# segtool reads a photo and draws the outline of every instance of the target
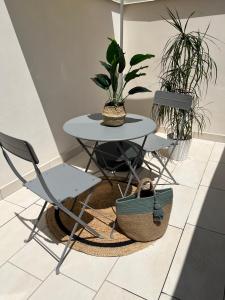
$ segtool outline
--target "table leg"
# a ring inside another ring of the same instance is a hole
[[[97,143],[96,141],[91,154],[87,165],[85,171],[86,173],[88,171],[93,157],[95,150],[98,145],[98,141]]]
[[[126,196],[128,192],[130,186],[133,178],[134,177],[136,178],[139,183],[140,180],[138,174],[137,175],[136,170],[137,164],[142,154],[143,150],[147,137],[148,136],[145,136],[143,142],[139,151],[138,151],[136,159],[134,161],[133,165],[132,165],[125,152],[120,144],[120,142],[118,142],[118,147],[121,152],[121,154],[124,158],[126,162],[130,169],[129,178],[127,186],[125,191],[124,196]]]
[[[107,180],[110,184],[112,186],[113,186],[112,182],[108,176],[105,172],[98,164],[96,160],[93,156],[94,153],[89,151],[87,147],[81,140],[77,138],[77,140],[82,147],[88,155],[89,155],[90,159],[89,161],[93,161],[99,170],[102,174]]]

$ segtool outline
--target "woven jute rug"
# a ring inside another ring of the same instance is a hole
[[[88,205],[94,208],[96,211],[86,207],[82,220],[84,221],[98,232],[104,235],[104,239],[94,237],[80,225],[74,235],[74,240],[71,245],[72,248],[78,251],[97,256],[122,256],[127,255],[147,247],[150,243],[135,242],[124,235],[117,226],[115,228],[113,232],[113,236],[110,237],[110,235],[114,221],[116,217],[115,212],[115,200],[121,196],[118,186],[119,184],[123,192],[126,187],[126,183],[118,179],[113,181],[113,187],[104,179],[95,189]],[[74,221],[64,213],[58,210],[55,210],[53,206],[50,205],[47,210],[46,215],[47,224],[50,231],[57,240],[64,243],[68,240],[68,237],[74,225]],[[81,209],[82,205],[79,201],[84,202],[87,195],[86,192],[79,196],[74,205],[73,199],[69,198],[65,200],[64,205],[70,210],[73,206],[73,211],[77,216]],[[136,186],[132,185],[128,194],[134,193],[136,190]]]

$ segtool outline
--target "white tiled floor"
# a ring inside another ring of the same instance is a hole
[[[4,199],[5,200],[8,202],[18,205],[24,208],[26,208],[28,207],[38,200],[39,198],[38,196],[30,191],[24,187],[25,188],[22,188],[18,191],[17,192],[12,194]]]
[[[23,209],[23,208],[18,206],[11,203],[9,203],[5,201],[1,201],[0,204],[0,227],[4,224],[15,217],[17,213],[20,213]]]
[[[95,296],[95,292],[79,283],[74,281],[67,277],[61,274],[57,276],[53,273],[52,273],[34,293],[29,299],[34,300],[48,300],[52,299],[57,300],[75,300],[73,299],[82,300],[91,300]]]
[[[124,300],[140,300],[144,299],[139,297],[138,296],[133,294],[130,292],[112,284],[106,281],[101,288],[98,293],[95,299],[96,300],[119,300],[117,299]]]
[[[1,268],[0,277],[1,286],[0,284],[0,299],[3,300],[18,300],[27,299],[36,288],[40,285],[41,281],[40,281],[22,270],[13,265],[9,263],[5,263]]]
[[[224,300],[225,280],[225,156],[225,144],[193,139],[188,159],[183,162],[170,162],[169,168],[180,185],[174,186],[174,201],[168,229],[164,237],[143,250],[128,256],[117,258],[105,258],[89,256],[72,250],[66,259],[61,269],[61,274],[57,276],[54,271],[56,262],[50,253],[60,256],[63,246],[54,242],[48,232],[46,222],[42,219],[36,239],[27,244],[24,243],[41,208],[42,200],[23,188],[17,192],[0,201],[0,300],[40,299],[47,300],[55,299],[106,300]],[[69,162],[84,169],[88,157],[84,154],[80,154]],[[168,185],[166,181],[162,179],[161,184]]]

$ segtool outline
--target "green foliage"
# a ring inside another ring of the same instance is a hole
[[[152,92],[150,90],[144,87],[138,86],[133,88],[127,93],[130,95],[132,95],[137,93]]]
[[[133,66],[138,64],[142,62],[147,59],[150,59],[154,57],[154,55],[148,54],[137,54],[133,56],[130,61],[130,66]]]
[[[124,82],[120,83],[120,79],[124,70],[126,66],[126,62],[125,57],[123,51],[115,40],[109,38],[110,43],[107,49],[106,54],[106,62],[100,61],[101,64],[105,69],[108,73],[108,75],[104,74],[98,74],[92,79],[94,83],[103,89],[108,91],[109,95],[108,103],[115,105],[119,105],[123,104],[128,95],[132,95],[138,93],[150,92],[150,90],[146,88],[142,87],[136,87],[130,90],[126,96],[123,96],[123,92],[127,84],[134,79],[145,75],[147,74],[139,71],[148,68],[148,66],[144,66],[134,69],[132,67],[146,60],[155,57],[151,54],[138,54],[133,56],[130,61],[130,66],[128,72],[124,77]]]
[[[199,100],[203,91],[207,92],[208,85],[211,80],[216,84],[217,76],[217,66],[210,54],[209,43],[214,43],[215,38],[207,34],[209,27],[209,25],[205,32],[195,31],[187,32],[187,27],[191,18],[195,12],[191,13],[186,22],[183,25],[177,11],[173,12],[169,9],[168,10],[170,20],[163,19],[177,30],[177,34],[168,40],[164,48],[161,63],[162,70],[161,73],[161,89],[171,92],[184,93],[192,95],[193,99],[193,107],[189,113],[185,113],[184,111],[172,108],[153,106],[153,112],[160,124],[164,124],[166,126],[167,130],[181,137],[181,139],[187,139],[192,136],[193,126],[195,123],[199,133],[201,133],[205,127],[208,119],[206,110],[199,105]],[[182,133],[180,126],[182,120],[184,120],[184,130]]]

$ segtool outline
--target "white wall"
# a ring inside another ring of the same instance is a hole
[[[107,37],[113,37],[114,31],[118,37],[118,20],[119,5],[108,0],[86,0],[82,1],[66,0],[19,0],[5,0],[9,16],[4,5],[4,1],[0,0],[0,37],[1,41],[0,54],[1,66],[0,73],[1,83],[0,96],[1,112],[0,125],[1,130],[29,140],[34,146],[43,164],[57,155],[68,151],[76,145],[74,139],[63,132],[62,127],[65,121],[77,115],[101,111],[103,104],[106,99],[105,93],[90,81],[90,77],[97,73],[102,71],[98,60],[104,60],[106,48],[108,44]],[[178,0],[158,0],[154,2],[129,6],[125,10],[124,47],[128,58],[135,53],[152,53],[156,54],[156,59],[151,61],[148,76],[135,83],[144,84],[154,91],[158,88],[159,61],[162,49],[167,39],[173,32],[161,18],[161,15],[166,15],[166,6],[178,9],[185,19],[194,8],[197,13],[191,26],[203,30],[210,20],[211,22],[210,32],[225,42],[225,2],[221,0],[182,1]],[[225,135],[225,127],[224,117],[225,111],[224,93],[225,85],[225,55],[224,44],[220,43],[220,49],[212,49],[219,67],[218,83],[216,87],[210,86],[206,102],[213,102],[208,106],[212,114],[211,121],[211,126],[206,129],[209,133]],[[127,111],[150,115],[152,93],[131,98],[127,103]],[[1,159],[0,187],[10,182],[14,177]],[[21,165],[25,173],[31,169],[26,165]]]
[[[0,131],[4,132],[10,135],[27,140],[32,144],[40,160],[41,165],[58,156],[58,151],[37,93],[19,44],[10,19],[3,0],[0,0],[0,7],[0,80],[1,84],[0,93]],[[3,158],[2,152],[0,154],[0,188],[15,180],[14,176]],[[19,159],[15,162],[23,174],[28,172],[32,169],[29,163],[24,163]]]
[[[225,135],[225,123],[224,119],[225,113],[225,103],[224,99],[225,91],[225,25],[225,1],[221,0],[200,0],[196,1],[192,0],[187,1],[173,0],[159,1],[126,6],[125,15],[125,27],[124,38],[125,36],[124,46],[128,56],[137,53],[152,53],[156,55],[155,59],[151,61],[148,75],[142,81],[137,82],[145,84],[154,91],[159,88],[158,76],[160,70],[159,63],[163,47],[168,39],[175,31],[164,21],[162,21],[161,16],[167,16],[166,6],[173,9],[176,8],[184,20],[192,11],[196,11],[195,17],[191,20],[189,29],[198,30],[205,30],[209,22],[211,23],[209,33],[222,41],[217,43],[218,47],[211,46],[211,54],[216,60],[218,67],[218,81],[216,86],[212,85],[209,86],[207,97],[202,102],[210,112],[211,124],[207,127],[206,132],[214,135]],[[148,101],[154,94],[153,92],[150,97],[147,94],[143,99],[141,95],[130,100],[127,105],[129,110],[148,115],[150,114],[152,101]]]
[[[65,154],[77,146],[75,139],[64,133],[62,127],[66,120],[81,114],[101,111],[106,96],[104,92],[96,86],[90,79],[94,74],[102,71],[99,60],[105,60],[105,51],[108,44],[107,37],[114,37],[112,14],[119,12],[119,6],[108,0],[87,0],[83,1],[65,0],[22,0],[18,1],[12,0],[0,0],[0,37],[1,41],[0,54],[1,66],[0,71],[1,87],[0,105],[1,109],[0,130],[7,133],[30,141],[36,150],[42,164],[52,159],[59,154]],[[15,179],[1,157],[0,189]],[[28,164],[19,162],[18,166],[22,168],[22,174],[30,171]],[[114,20],[115,26],[118,20]]]
[[[12,0],[5,0],[10,15],[22,49],[42,104],[55,140],[58,149],[61,154],[71,149],[75,146],[75,139],[64,133],[62,127],[65,121],[80,114],[96,112],[101,111],[104,101],[107,101],[105,92],[96,86],[90,79],[94,74],[104,71],[98,60],[105,60],[105,53],[108,42],[107,37],[113,37],[114,33],[112,17],[112,12],[118,12],[119,6],[114,2],[107,0],[84,0],[80,1],[76,0],[22,0],[18,1]]]

